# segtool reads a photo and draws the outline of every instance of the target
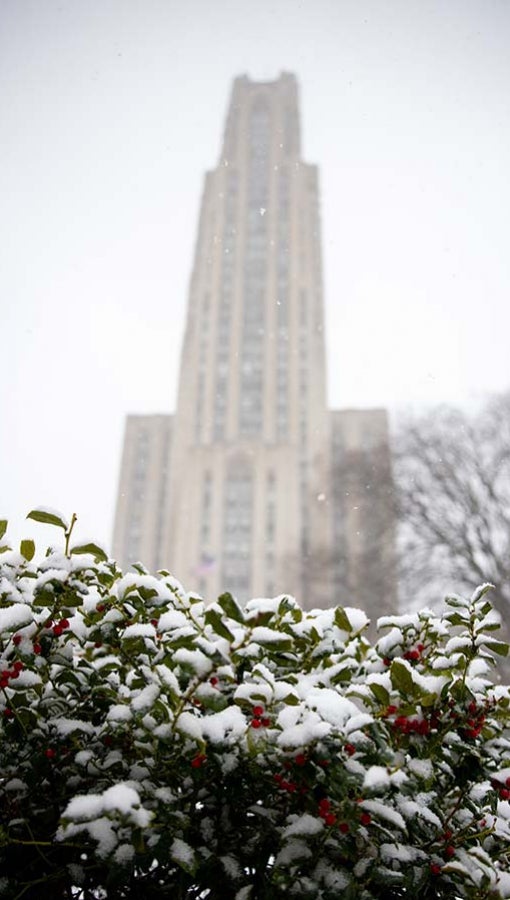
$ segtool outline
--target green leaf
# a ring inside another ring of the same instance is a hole
[[[95,543],[88,543],[80,545],[76,545],[70,550],[71,554],[89,554],[94,556],[95,560],[104,562],[108,560],[108,557],[104,550]]]
[[[198,865],[196,857],[195,851],[191,846],[180,839],[176,838],[170,848],[170,857],[174,862],[190,875],[194,875]]]
[[[63,528],[65,532],[69,527],[67,522],[56,513],[48,511],[43,508],[31,510],[26,518],[45,524],[54,525]]]
[[[336,607],[334,617],[335,625],[340,629],[349,633],[351,632],[352,626],[345,611],[342,607]]]
[[[494,585],[490,583],[486,583],[486,584],[479,586],[474,592],[471,599],[473,603],[479,602],[484,596],[487,592],[494,589]]]
[[[231,642],[234,640],[234,636],[224,622],[220,614],[215,609],[207,609],[205,615],[205,622],[210,625],[214,632],[224,638]]]
[[[475,630],[475,634],[479,635],[487,632],[496,631],[501,628],[501,624],[498,622],[492,622],[483,626]]]
[[[426,692],[419,695],[419,701],[424,708],[433,707],[437,703],[438,697],[436,693],[432,692]]]
[[[480,615],[484,617],[489,614],[488,613],[492,611],[493,607],[490,601],[486,601],[483,605],[480,611]]]
[[[0,539],[2,538],[5,533],[7,528],[8,522],[7,520],[0,520]]]
[[[469,621],[469,617],[466,613],[465,617],[458,612],[451,612],[453,613],[448,613],[443,617],[454,626],[459,626],[466,625]]]
[[[20,546],[20,552],[24,558],[28,561],[32,560],[35,552],[35,545],[34,541],[30,539],[26,539],[21,541]]]
[[[55,593],[51,591],[47,590],[40,590],[34,597],[34,602],[33,604],[35,608],[42,607],[52,607],[55,603]]]
[[[507,643],[491,640],[487,640],[489,641],[484,641],[484,646],[495,653],[500,656],[506,657],[508,655],[510,647]]]
[[[389,693],[383,685],[373,682],[368,685],[371,691],[376,699],[380,704],[385,706],[389,705],[390,697]]]
[[[330,678],[330,683],[335,684],[340,683],[346,681],[350,681],[352,675],[352,671],[350,666],[347,665]]]
[[[277,651],[289,651],[293,649],[293,642],[291,638],[281,637],[275,637],[271,636],[266,638],[258,638],[255,643],[264,648]]]
[[[447,596],[445,599],[445,604],[453,608],[462,608],[467,610],[469,606],[469,602],[459,597],[455,597]]]
[[[258,611],[246,619],[246,624],[253,626],[264,626],[268,624],[275,615],[274,611],[270,610],[262,611]]]
[[[406,666],[401,662],[397,660],[394,660],[391,665],[390,672],[391,681],[394,688],[398,690],[403,694],[410,694],[414,693],[415,686],[410,672]]]
[[[299,705],[300,701],[299,697],[293,693],[289,693],[284,697],[280,699],[284,704],[294,706]]]
[[[244,624],[244,616],[241,608],[232,595],[228,592],[227,592],[220,595],[218,599],[218,603],[227,615],[235,621],[241,624]]]

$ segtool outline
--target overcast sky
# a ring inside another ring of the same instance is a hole
[[[274,79],[282,69],[296,73],[300,83],[304,158],[320,165],[329,369],[329,400],[333,406],[412,406],[442,402],[474,404],[486,393],[510,387],[509,219],[510,215],[510,2],[503,0],[95,0],[0,0],[0,221],[1,375],[0,512],[16,523],[15,534],[42,534],[22,519],[31,506],[46,504],[80,516],[78,537],[95,537],[109,545],[125,414],[173,411],[187,293],[204,171],[216,165],[232,78],[244,72],[256,79]]]

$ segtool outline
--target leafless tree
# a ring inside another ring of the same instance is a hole
[[[395,448],[395,474],[400,535],[401,594],[411,606],[430,605],[452,592],[472,591],[475,586],[488,581],[493,583],[492,602],[502,616],[508,639],[510,619],[510,392],[490,400],[475,415],[467,415],[458,410],[442,407],[421,418],[407,421],[400,426]]]
[[[325,605],[335,604],[361,607],[374,623],[378,616],[398,612],[396,557],[396,521],[391,461],[388,442],[362,447],[342,448],[331,467],[325,512],[329,517],[330,531],[328,544],[306,555],[301,561],[310,583],[322,590]],[[289,560],[289,565],[297,563]]]

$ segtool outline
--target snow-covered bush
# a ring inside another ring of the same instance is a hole
[[[366,615],[350,607],[303,612],[291,597],[253,600],[242,609],[228,593],[206,607],[200,597],[187,593],[168,572],[123,574],[95,543],[71,547],[70,529],[58,514],[38,510],[30,516],[63,528],[66,546],[36,562],[33,542],[23,541],[19,553],[0,547],[0,811],[0,896],[8,898],[238,898],[342,898],[346,900],[510,897],[510,744],[504,734],[509,714],[510,689],[490,682],[491,654],[507,652],[493,637],[497,624],[483,587],[469,599],[450,598],[443,616],[428,611],[378,620],[379,638],[373,647],[365,636]]]

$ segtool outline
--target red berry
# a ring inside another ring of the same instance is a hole
[[[45,756],[49,759],[53,759],[56,755],[56,751],[52,748],[47,748],[45,751]]]
[[[296,765],[300,766],[304,766],[306,763],[306,756],[303,754],[299,754],[295,757],[295,761]]]
[[[397,707],[394,705],[389,705],[386,709],[386,715],[392,715],[396,713],[397,711]]]
[[[0,674],[0,678],[1,676],[2,680],[6,680],[8,681],[11,676],[11,674],[10,670],[2,670]]]
[[[506,788],[500,788],[499,793],[500,799],[504,800],[508,800],[510,797],[510,790]]]
[[[5,718],[9,718],[13,716],[13,712],[11,708],[7,707],[5,707],[3,711],[3,714]]]
[[[345,834],[349,832],[349,827],[348,823],[342,821],[339,825],[339,829],[341,833]]]
[[[348,755],[351,756],[356,752],[356,749],[354,745],[350,743],[346,743],[344,747],[345,750]]]
[[[21,660],[16,660],[13,664],[13,669],[16,671],[20,671],[24,668],[24,664]]]
[[[292,782],[285,782],[285,788],[287,791],[292,793],[296,791],[297,787],[296,783]],[[284,783],[282,781],[282,787]]]
[[[481,728],[471,728],[466,731],[466,737],[473,739],[476,739],[479,735],[481,731]]]
[[[425,645],[423,643],[419,643],[417,646],[417,649],[421,655],[425,649]]]
[[[101,603],[96,606],[96,611],[99,612],[103,612],[105,609],[105,605]]]
[[[258,717],[262,716],[264,712],[264,708],[259,705],[255,705],[252,710],[253,716]]]
[[[194,768],[198,768],[202,766],[206,760],[206,756],[203,754],[197,754],[191,761],[191,766]]]
[[[58,637],[59,636],[63,633],[63,629],[64,630],[60,624],[58,624],[53,626],[52,630],[54,635]]]
[[[383,662],[385,666],[389,667],[391,664],[391,659],[388,657],[384,657]]]
[[[432,875],[436,876],[440,874],[441,872],[441,868],[442,868],[439,864],[435,863],[431,863],[430,866],[430,870]]]
[[[451,830],[447,829],[446,829],[443,834],[443,839],[447,841],[448,841],[452,838],[453,834]]]
[[[10,672],[10,677],[11,679],[15,679],[19,677],[19,672],[18,670],[14,670]]]
[[[271,722],[270,718],[266,717],[263,717],[261,720],[261,725],[264,727],[269,727],[271,723]]]
[[[94,647],[97,648],[101,648],[103,645],[101,641],[98,641],[94,643]]]
[[[330,801],[326,798],[322,798],[319,802],[318,804],[320,812],[321,815],[326,813],[329,812],[330,808]]]
[[[262,725],[261,719],[255,718],[251,720],[251,727],[257,729],[261,727]]]
[[[370,814],[366,812],[362,812],[360,817],[360,821],[363,826],[368,826],[371,822],[371,818]]]
[[[15,646],[17,646],[21,643],[22,639],[22,635],[18,634],[15,634],[12,639]]]
[[[36,655],[38,655],[40,654],[42,649],[40,644],[36,642],[33,646],[33,650]]]
[[[507,787],[510,787],[510,777],[506,779],[505,783]]]
[[[218,684],[219,680],[216,676],[214,676],[210,678],[210,684],[214,687]]]
[[[445,853],[447,857],[452,858],[455,854],[455,847],[452,845],[448,845],[445,849]]]
[[[4,689],[5,688],[8,686],[8,679],[6,678],[0,678],[0,688]]]
[[[275,774],[273,777],[274,781],[278,784],[281,784],[283,777],[281,774]]]
[[[324,817],[324,821],[326,825],[331,826],[335,824],[336,822],[336,815],[333,813],[326,813]]]
[[[151,619],[150,622],[151,625],[156,628],[158,623],[157,619]]]
[[[69,620],[66,618],[65,618],[60,621],[60,627],[65,630],[66,629],[69,627]]]

